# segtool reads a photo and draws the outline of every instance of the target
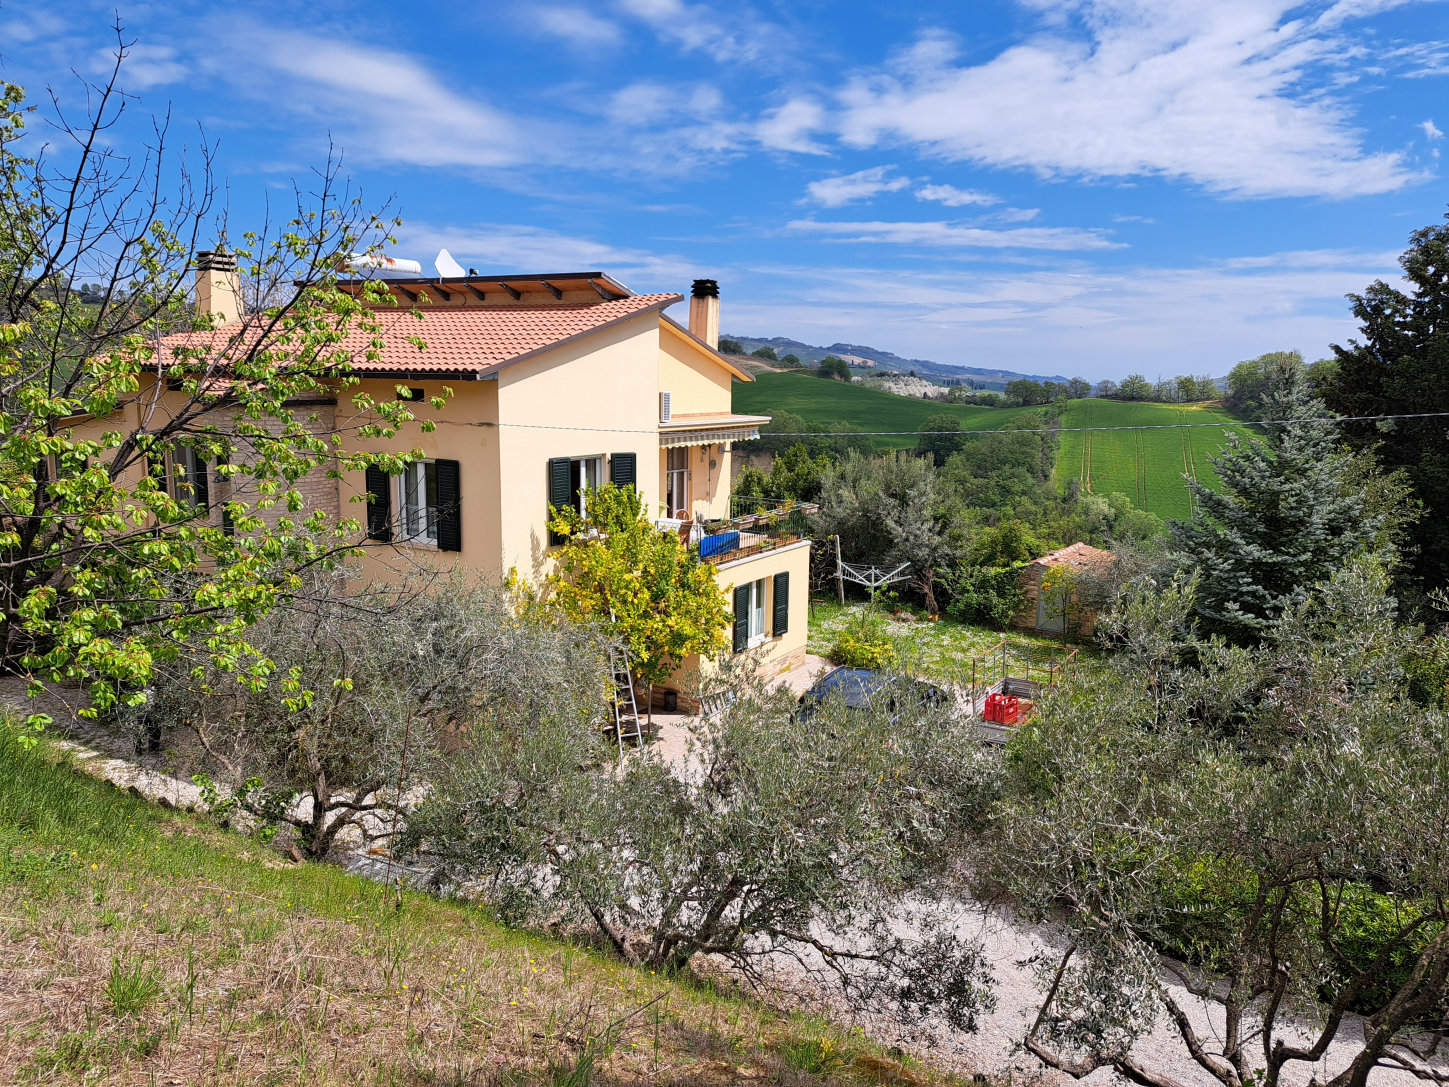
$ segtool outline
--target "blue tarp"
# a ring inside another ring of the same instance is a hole
[[[699,547],[700,558],[704,558],[729,552],[738,549],[740,541],[740,533],[736,531],[730,531],[707,536],[701,539]]]

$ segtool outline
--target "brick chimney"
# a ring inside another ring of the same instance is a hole
[[[225,325],[238,319],[241,314],[240,283],[236,257],[223,246],[214,251],[201,251],[196,254],[196,268],[195,291],[197,313],[213,315],[215,325]]]
[[[719,342],[719,290],[717,281],[709,279],[698,279],[693,281],[689,315],[689,329],[692,334],[712,348],[717,350]]]

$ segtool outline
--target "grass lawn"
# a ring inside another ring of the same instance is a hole
[[[903,435],[873,439],[877,448],[915,448],[917,440],[914,434],[929,416],[945,413],[957,416],[963,429],[998,429],[1008,426],[1029,408],[991,408],[927,401],[804,374],[763,373],[753,383],[735,382],[733,390],[733,410],[746,414],[767,414],[783,410],[793,412],[813,423],[830,424],[845,422],[864,431],[906,431]]]
[[[1216,486],[1218,479],[1208,459],[1223,446],[1225,430],[1247,435],[1251,429],[1240,425],[1217,404],[1182,405],[1120,402],[1088,399],[1070,401],[1062,421],[1063,428],[1172,425],[1221,422],[1222,427],[1164,430],[1075,432],[1063,429],[1055,472],[1061,484],[1071,479],[1083,479],[1088,490],[1104,496],[1117,491],[1127,495],[1138,506],[1164,518],[1189,519],[1192,499],[1183,478],[1186,474],[1207,485]]]
[[[1043,647],[1063,644],[1051,637],[1014,629],[1004,634],[991,628],[961,623],[944,616],[935,623],[926,620],[923,608],[907,607],[905,611],[913,617],[906,621],[890,619],[889,636],[896,648],[902,665],[916,674],[944,681],[960,681],[970,675],[970,659],[1007,639],[1014,664],[1020,660],[1020,646]],[[868,606],[862,602],[849,600],[843,609],[834,599],[815,599],[812,603],[807,647],[809,652],[827,657],[836,637],[853,615],[857,615]],[[1092,647],[1072,645],[1080,650],[1076,660],[1083,666],[1092,667],[1098,655]],[[881,604],[881,611],[888,616],[895,606]],[[1034,652],[1033,659],[1040,662],[1047,658]]]
[[[813,1018],[785,1016],[705,986],[648,975],[585,948],[505,929],[479,910],[409,892],[401,896],[330,866],[287,863],[259,841],[220,830],[202,818],[153,806],[75,771],[44,745],[27,753],[0,724],[0,1082],[115,1084],[623,1084],[948,1082],[889,1060],[861,1035]]]

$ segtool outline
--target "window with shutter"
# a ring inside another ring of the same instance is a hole
[[[367,518],[367,536],[371,539],[390,543],[393,537],[392,522],[392,489],[390,476],[379,467],[370,465],[366,470],[366,488],[370,495]]]
[[[615,453],[610,455],[610,482],[619,487],[637,486],[637,456],[634,452],[627,453]]]
[[[743,652],[748,646],[750,633],[751,595],[751,585],[748,583],[735,587],[733,594],[734,623],[733,628],[733,649],[735,653]]]
[[[435,462],[436,484],[436,521],[437,529],[436,540],[439,550],[461,552],[461,524],[460,465],[458,461],[440,459]]]
[[[203,509],[209,506],[209,483],[205,461],[191,447],[175,447],[171,453],[170,493],[181,504]]]
[[[789,598],[789,572],[782,572],[775,575],[773,581],[773,600],[772,635],[778,637],[788,632]]]
[[[548,461],[547,480],[547,502],[550,509],[546,510],[546,522],[553,519],[552,508],[564,509],[572,505],[572,462],[569,457],[552,458]],[[549,541],[551,545],[561,544],[564,538],[556,533],[549,532]]]

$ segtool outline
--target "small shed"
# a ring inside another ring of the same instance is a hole
[[[1020,584],[1026,596],[1023,605],[1010,622],[1014,627],[1058,634],[1070,634],[1084,638],[1090,637],[1097,618],[1096,609],[1081,606],[1077,587],[1073,584],[1074,575],[1101,570],[1116,560],[1112,553],[1081,542],[1077,542],[1035,559],[1022,569]],[[1043,592],[1043,580],[1048,585]]]

